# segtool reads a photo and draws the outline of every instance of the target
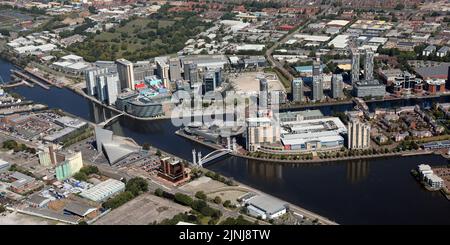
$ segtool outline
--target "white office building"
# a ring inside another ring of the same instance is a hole
[[[125,59],[120,59],[116,61],[118,74],[119,74],[119,78],[121,87],[121,91],[122,90],[127,88],[133,90],[135,89],[134,68],[133,63]]]
[[[353,120],[348,123],[348,148],[351,149],[366,149],[370,147],[370,131],[371,129],[369,124],[361,122],[362,121],[357,120]]]

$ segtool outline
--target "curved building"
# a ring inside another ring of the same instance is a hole
[[[141,117],[154,117],[164,115],[163,108],[162,104],[151,99],[144,97],[140,97],[136,99],[128,101],[124,106],[124,111],[134,116]]]

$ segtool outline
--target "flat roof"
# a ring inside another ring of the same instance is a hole
[[[248,204],[253,206],[270,214],[273,214],[280,211],[284,209],[286,209],[287,203],[282,201],[278,199],[273,198],[269,196],[263,195],[259,195],[252,198],[247,201]]]
[[[448,64],[440,64],[442,65],[434,66],[429,66],[425,67],[415,68],[415,70],[421,77],[425,79],[429,77],[437,76],[444,75],[442,76],[447,76],[448,74],[448,69],[450,65]]]
[[[113,179],[109,179],[102,182],[87,190],[83,191],[80,195],[83,197],[96,201],[98,201],[102,199],[118,192],[124,189],[126,185],[122,182],[118,180]]]
[[[69,55],[68,55],[61,57],[61,59],[65,60],[69,59],[74,60],[84,59],[80,56],[74,55],[75,54],[71,54]]]
[[[329,40],[331,38],[328,36],[318,35],[300,34],[296,34],[295,33],[294,38],[306,40],[304,41],[310,41],[325,42]]]
[[[343,26],[348,25],[346,24],[350,23],[349,21],[345,20],[332,20],[328,22],[327,25]]]
[[[328,45],[329,46],[333,45],[335,48],[339,48],[341,49],[346,48],[348,44],[347,45],[350,35],[346,35],[342,34],[341,35],[337,35],[334,39],[329,42]]]

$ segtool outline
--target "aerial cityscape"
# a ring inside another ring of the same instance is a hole
[[[450,219],[450,2],[443,0],[186,0],[182,1],[160,0],[8,0],[0,2],[0,225],[376,225],[449,225]]]

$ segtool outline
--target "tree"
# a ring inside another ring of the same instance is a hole
[[[222,202],[222,199],[218,196],[217,195],[214,199],[214,203],[219,204],[223,203]]]
[[[229,200],[227,200],[223,202],[223,206],[227,208],[229,208],[231,205],[231,201]]]
[[[195,197],[202,200],[206,200],[207,199],[207,195],[202,191],[198,191],[197,193],[196,191]]]
[[[162,154],[160,150],[159,149],[157,150],[155,155],[159,157],[161,157]]]
[[[107,209],[114,209],[133,199],[134,197],[132,193],[128,191],[125,191],[106,201],[102,206]]]
[[[2,205],[0,203],[0,213],[6,212],[6,208]]]
[[[142,178],[138,177],[137,177],[130,179],[127,183],[125,189],[133,194],[133,196],[137,196],[143,192],[149,191],[148,190],[148,184],[146,180]]]
[[[258,223],[253,223],[247,220],[246,221],[242,215],[239,215],[236,219],[231,217],[228,218],[221,222],[220,225],[253,225]]]
[[[84,172],[80,171],[79,172],[73,175],[73,178],[80,181],[87,181],[88,179],[88,177]]]
[[[100,171],[99,170],[97,166],[94,166],[91,165],[83,167],[80,171],[83,172],[88,175],[93,174],[99,174]]]
[[[196,200],[194,201],[193,201],[191,206],[193,210],[199,211],[203,208],[208,206],[208,204],[203,200]]]
[[[163,191],[162,189],[158,188],[155,190],[155,195],[161,197],[162,197],[164,192]]]
[[[88,9],[88,11],[92,14],[96,14],[97,13],[97,9],[93,6],[89,6]]]
[[[147,150],[146,151],[150,150],[150,144],[148,143],[144,143],[143,146],[143,150]]]
[[[193,199],[189,196],[182,193],[176,193],[174,197],[175,202],[176,202],[183,205],[187,206],[191,206],[193,202]]]

